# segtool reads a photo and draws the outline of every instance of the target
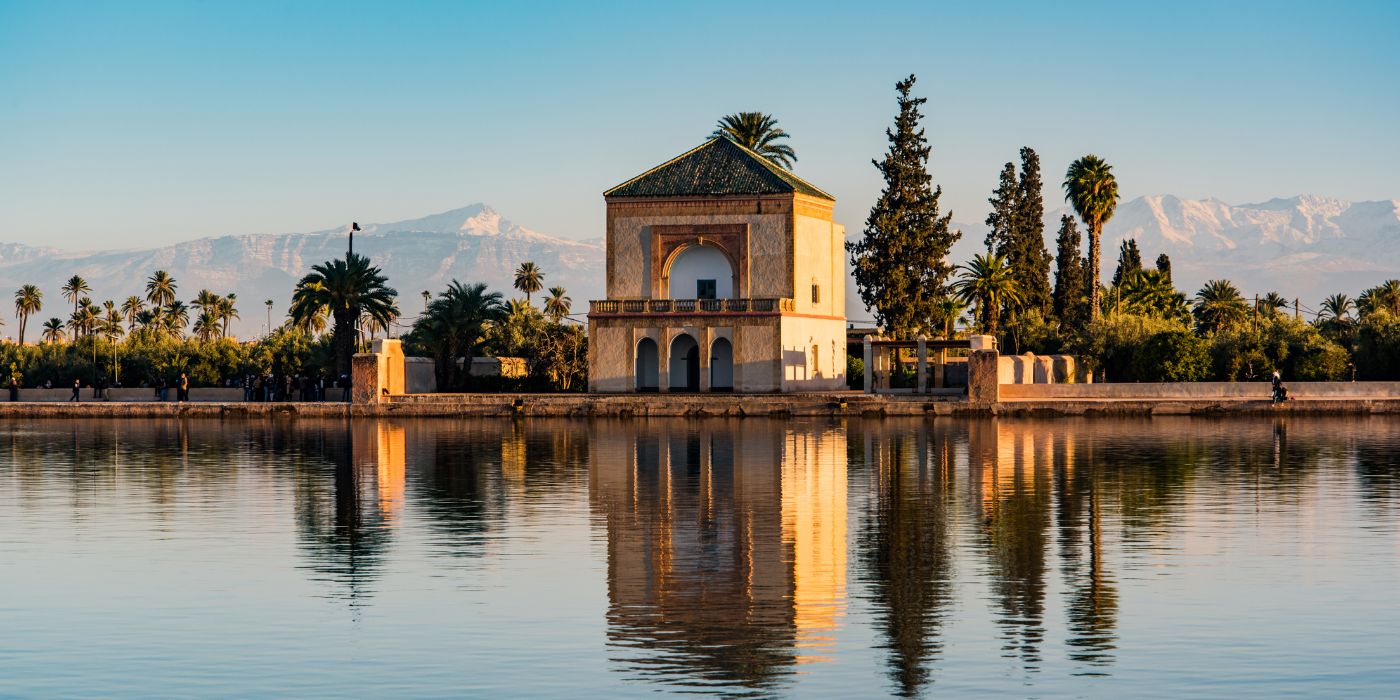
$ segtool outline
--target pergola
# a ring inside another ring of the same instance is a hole
[[[902,393],[906,391],[917,394],[945,393],[944,370],[947,364],[947,351],[951,349],[992,349],[995,341],[987,335],[961,339],[929,339],[922,335],[912,340],[888,339],[867,335],[863,338],[864,382],[865,393]],[[916,359],[916,386],[911,389],[895,389],[889,386],[892,352],[902,349],[914,350]],[[929,360],[928,353],[930,349],[937,351],[932,374],[932,387],[929,386]],[[876,386],[876,379],[882,379],[883,386]]]

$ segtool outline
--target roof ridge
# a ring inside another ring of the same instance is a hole
[[[639,197],[716,196],[767,194],[801,194],[833,201],[834,197],[749,148],[724,135],[711,137],[700,144],[604,192],[604,197]]]
[[[714,142],[723,137],[715,136],[695,147],[664,162],[634,177],[607,190],[603,193],[605,197],[610,195],[615,191],[625,187],[700,150],[710,145]]]
[[[759,153],[730,138],[720,136],[715,139],[722,138],[740,149],[770,171],[784,180],[791,179],[816,191],[834,201],[833,197],[820,188],[800,177],[793,172],[774,163]]]

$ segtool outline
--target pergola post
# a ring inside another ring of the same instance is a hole
[[[923,334],[918,334],[916,342],[916,393],[921,394],[927,393],[927,357],[926,336]]]
[[[872,339],[871,335],[867,334],[863,337],[863,360],[864,382],[863,384],[865,393],[875,393],[873,383],[873,362]]]

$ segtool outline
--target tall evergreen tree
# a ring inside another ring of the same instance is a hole
[[[1008,161],[1001,172],[998,186],[988,201],[992,209],[985,222],[989,229],[985,241],[988,254],[1000,254],[1014,237],[1016,223],[1018,188],[1016,169],[1014,163]]]
[[[1112,283],[1115,287],[1120,286],[1126,277],[1143,269],[1140,250],[1134,238],[1129,238],[1122,242],[1120,246],[1117,268],[1114,275]]]
[[[1061,226],[1057,235],[1056,280],[1053,296],[1054,313],[1063,328],[1072,327],[1086,320],[1088,284],[1084,261],[1081,255],[1082,240],[1075,219],[1065,214],[1061,219]]]
[[[937,315],[937,304],[945,295],[952,268],[946,256],[961,232],[948,228],[952,213],[940,216],[941,187],[934,187],[926,165],[931,151],[921,126],[920,106],[927,100],[909,95],[916,78],[912,75],[897,84],[899,111],[894,127],[886,130],[890,146],[884,160],[872,161],[887,183],[868,218],[861,240],[846,243],[852,258],[854,277],[863,302],[884,329],[899,336],[907,336],[932,325]]]
[[[1046,247],[1044,236],[1044,216],[1043,185],[1038,154],[1028,146],[1020,149],[1021,173],[1017,188],[1013,244],[1002,252],[1017,279],[1017,284],[1023,308],[1038,308],[1043,313],[1049,313],[1052,299],[1050,280],[1051,255]]]
[[[1171,263],[1170,259],[1166,253],[1160,253],[1155,262],[1155,268],[1164,275],[1167,281],[1171,283]]]

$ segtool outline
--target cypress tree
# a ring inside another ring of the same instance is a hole
[[[988,200],[993,209],[985,221],[989,229],[985,242],[989,254],[1004,255],[1008,245],[1014,238],[1017,221],[1018,205],[1018,186],[1015,165],[1008,161],[1001,172],[998,187]]]
[[[1061,219],[1061,225],[1057,237],[1056,280],[1053,295],[1054,314],[1064,328],[1072,327],[1087,320],[1087,308],[1085,300],[1089,284],[1080,250],[1082,241],[1074,218],[1065,214]]]
[[[1016,277],[1024,308],[1038,308],[1044,313],[1049,313],[1051,302],[1050,268],[1051,256],[1045,245],[1043,189],[1038,154],[1028,146],[1019,150],[1022,164],[1016,204],[1014,247],[1007,250],[1006,257]]]
[[[899,111],[894,127],[886,130],[890,146],[883,160],[872,161],[885,179],[885,187],[871,211],[861,240],[846,243],[852,257],[853,273],[862,301],[874,314],[880,326],[902,338],[932,325],[937,313],[937,301],[947,293],[947,283],[953,267],[947,262],[948,251],[961,234],[949,228],[952,212],[939,216],[940,187],[934,187],[926,166],[931,151],[921,126],[920,106],[927,100],[909,95],[916,78],[912,75],[897,84]]]
[[[1143,269],[1140,251],[1135,240],[1130,238],[1120,244],[1118,263],[1112,282],[1113,286],[1119,286],[1126,277]]]
[[[1155,262],[1156,269],[1162,273],[1168,282],[1171,282],[1171,263],[1170,259],[1166,253],[1161,253],[1157,258]]]

